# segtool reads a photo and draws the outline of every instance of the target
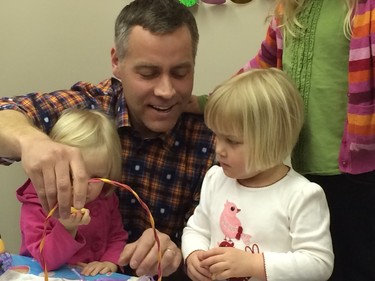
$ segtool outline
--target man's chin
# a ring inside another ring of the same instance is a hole
[[[168,133],[169,132],[173,129],[176,124],[176,122],[172,123],[173,122],[165,122],[160,121],[156,122],[152,122],[147,126],[148,130],[148,134],[156,136]]]

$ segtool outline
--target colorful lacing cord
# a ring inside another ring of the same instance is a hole
[[[155,240],[157,244],[158,252],[158,277],[157,281],[161,281],[162,279],[161,259],[162,259],[161,251],[160,242],[155,226],[155,222],[151,212],[148,207],[133,189],[127,185],[111,180],[104,178],[93,178],[88,182],[99,182],[99,181],[124,189],[131,192],[136,198],[140,204],[146,211],[149,217],[150,223],[154,233]],[[44,281],[48,281],[48,270],[45,259],[43,254],[43,250],[45,241],[46,234],[48,222],[50,218],[53,214],[57,208],[56,204],[50,211],[47,216],[44,223],[44,228],[40,245],[39,249],[42,257],[43,268],[44,272]]]

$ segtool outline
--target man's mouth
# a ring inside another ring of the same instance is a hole
[[[166,107],[167,106],[159,106],[151,105],[152,108],[160,112],[167,112],[171,111],[174,105]]]

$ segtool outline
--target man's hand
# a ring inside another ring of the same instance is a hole
[[[25,171],[31,180],[34,186],[42,205],[45,210],[49,211],[58,203],[60,217],[67,218],[70,214],[70,205],[80,210],[85,205],[88,180],[85,167],[81,153],[79,149],[58,143],[54,142],[46,134],[22,144],[22,164]]]
[[[88,177],[81,153],[78,149],[54,142],[44,132],[33,126],[28,117],[17,111],[13,110],[2,110],[0,113],[0,156],[15,159],[21,159],[24,170],[27,176],[31,179],[43,207],[46,211],[50,211],[58,203],[60,217],[67,218],[70,214],[70,207],[73,206],[78,209],[83,208],[86,200],[86,196],[88,181]]]
[[[43,208],[49,212],[58,202],[58,209],[61,218],[67,218],[70,214],[70,208],[72,205],[79,210],[85,205],[88,180],[89,180],[80,150],[77,148],[64,145],[53,141],[47,135],[43,135],[31,140],[25,141],[22,145],[22,164],[26,174],[29,176],[35,188]]]
[[[129,265],[134,270],[138,276],[147,275],[153,276],[158,274],[157,269],[158,250],[154,235],[153,229],[150,228],[145,230],[141,237],[136,241],[126,245],[120,257],[119,262],[121,266]],[[159,238],[161,247],[162,259],[161,264],[163,276],[168,276],[176,271],[181,263],[182,255],[180,250],[167,234],[156,231]]]

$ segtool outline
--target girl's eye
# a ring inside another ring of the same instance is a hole
[[[235,145],[240,144],[240,142],[236,140],[231,139],[227,139],[227,142],[230,144]]]

